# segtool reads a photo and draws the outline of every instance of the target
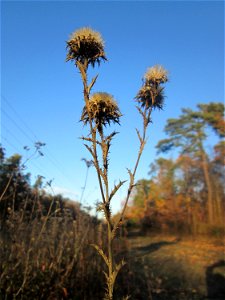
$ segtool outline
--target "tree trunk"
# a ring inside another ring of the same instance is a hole
[[[203,149],[203,147],[201,147],[202,165],[204,176],[205,177],[205,181],[207,189],[207,203],[208,221],[210,225],[212,225],[214,221],[213,206],[212,188],[210,178],[208,162],[207,157]]]

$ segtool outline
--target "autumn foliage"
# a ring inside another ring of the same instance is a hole
[[[168,119],[165,129],[167,136],[164,140],[159,141],[157,147],[160,154],[170,153],[177,154],[175,159],[168,158],[168,155],[163,157],[157,158],[150,166],[149,175],[151,179],[143,179],[139,181],[134,194],[132,203],[129,208],[127,219],[131,222],[142,224],[145,228],[195,234],[203,234],[210,233],[216,235],[222,234],[224,231],[225,210],[224,167],[224,158],[225,150],[223,137],[225,136],[224,117],[224,105],[221,103],[211,103],[207,104],[198,104],[198,110],[183,109],[182,114],[178,119]]]

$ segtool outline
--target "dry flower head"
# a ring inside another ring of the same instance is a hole
[[[144,76],[144,78],[146,81],[147,82],[158,83],[158,84],[167,82],[168,80],[168,74],[167,70],[166,70],[160,65],[155,65],[155,66],[148,68]]]
[[[79,29],[72,34],[70,38],[67,42],[67,48],[69,49],[66,61],[73,60],[76,62],[78,61],[82,63],[86,60],[94,66],[96,62],[100,64],[101,59],[106,60],[105,54],[104,51],[104,42],[99,32],[95,31],[92,29],[88,27],[84,27]]]
[[[104,92],[95,92],[91,97],[88,103],[89,111],[88,113],[87,108],[88,107],[84,106],[82,114],[81,119],[86,125],[89,120],[89,115],[92,121],[94,121],[97,126],[97,128],[101,133],[102,131],[102,127],[108,125],[106,124],[110,125],[111,120],[112,121],[119,124],[119,119],[121,115],[117,104],[115,100],[112,95],[109,94]]]
[[[148,85],[143,85],[140,89],[136,97],[136,99],[141,106],[146,108],[147,109],[152,108],[150,107],[161,109],[163,109],[164,102],[164,98],[163,87],[158,87],[155,89]]]
[[[142,87],[140,89],[136,97],[135,98],[141,106],[147,109],[151,108],[156,108],[161,109],[163,108],[164,100],[164,89],[165,88],[160,85],[168,81],[168,72],[163,67],[159,65],[155,65],[155,66],[148,68],[148,69],[144,76],[144,83]]]

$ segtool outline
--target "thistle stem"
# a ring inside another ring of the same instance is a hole
[[[112,300],[113,298],[113,290],[114,286],[113,275],[113,258],[112,241],[113,243],[111,227],[109,221],[108,223],[108,259],[109,263],[108,268],[108,281],[107,286],[108,284],[108,300]]]
[[[83,64],[79,63],[78,66],[79,69],[82,77],[84,92],[84,97],[85,103],[87,110],[89,122],[90,130],[92,137],[93,154],[94,164],[95,167],[97,172],[98,180],[102,197],[103,203],[105,203],[105,199],[103,187],[100,172],[98,158],[97,154],[96,131],[93,127],[91,118],[90,114],[89,103],[89,96],[87,80],[87,72],[88,60],[85,60],[85,61]]]
[[[77,65],[80,71],[82,77],[83,85],[84,98],[88,116],[90,131],[92,138],[92,145],[94,165],[96,169],[102,198],[103,203],[105,204],[104,209],[105,217],[107,222],[108,232],[107,230],[108,240],[108,273],[107,284],[108,290],[106,296],[108,300],[113,300],[113,290],[114,286],[113,273],[113,253],[112,244],[113,240],[112,229],[112,224],[110,212],[109,194],[108,179],[107,155],[108,154],[104,155],[104,148],[105,144],[104,137],[103,133],[100,133],[101,139],[101,146],[103,162],[103,176],[104,174],[103,182],[102,181],[100,169],[97,152],[96,128],[93,127],[90,111],[89,104],[89,96],[90,98],[89,91],[87,81],[87,71],[88,61],[85,61],[83,64],[79,63]],[[104,194],[103,184],[104,182],[105,192]]]
[[[142,141],[140,141],[140,145],[138,154],[137,158],[130,181],[128,190],[124,205],[122,211],[114,225],[112,234],[114,238],[117,229],[120,222],[123,218],[126,210],[129,199],[134,186],[135,186],[134,181],[134,180],[136,173],[144,148],[146,141],[146,134],[149,122],[146,121],[150,119],[150,117],[152,110],[152,106],[147,110],[145,107],[144,115],[143,130]]]

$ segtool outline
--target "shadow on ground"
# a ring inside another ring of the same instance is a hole
[[[208,296],[207,299],[212,299],[221,300],[225,299],[225,260],[221,260],[206,268],[206,280]]]
[[[175,239],[175,240],[170,242],[166,241],[160,241],[155,243],[151,243],[147,245],[143,246],[135,247],[131,250],[130,254],[131,258],[135,253],[135,257],[138,257],[149,254],[160,249],[162,247],[170,245],[174,245],[178,243],[181,240],[179,239]]]
[[[131,295],[131,300],[225,300],[225,262],[223,254],[220,249],[214,247],[210,247],[211,244],[205,244],[199,241],[195,241],[178,238],[168,239],[163,236],[161,240],[157,238],[141,237],[135,234],[131,239],[129,251],[124,256],[127,263],[126,267],[122,271],[127,275],[123,277],[119,275],[119,281],[126,277],[126,282],[122,282],[122,287],[128,287],[124,294]],[[134,285],[137,288],[133,289]]]

